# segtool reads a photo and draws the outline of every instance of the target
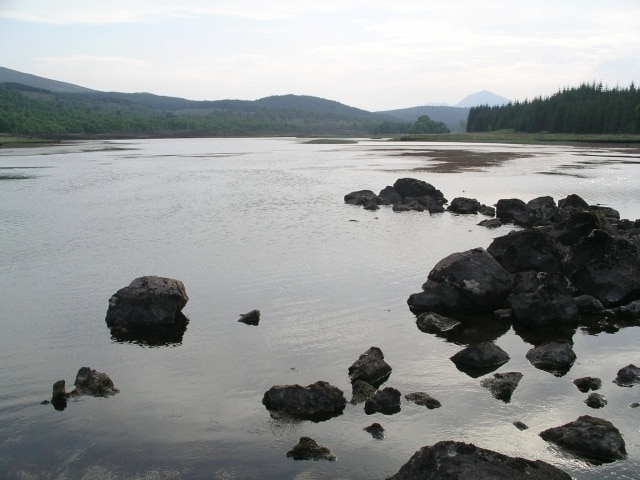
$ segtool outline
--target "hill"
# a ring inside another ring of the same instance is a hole
[[[446,106],[441,106],[426,105],[401,109],[376,112],[380,114],[386,115],[405,122],[414,122],[421,116],[426,115],[435,121],[444,123],[451,131],[465,131],[465,125],[469,112],[469,108]]]
[[[493,106],[499,106],[509,104],[511,100],[486,90],[485,90],[465,96],[456,106],[459,107],[472,107],[484,105]]]
[[[95,91],[90,89],[69,83],[49,79],[9,69],[4,67],[0,67],[0,83],[11,83],[20,84],[57,93],[90,93]]]

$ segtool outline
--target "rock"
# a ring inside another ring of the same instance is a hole
[[[473,305],[474,309],[494,310],[499,307],[509,294],[513,286],[511,275],[490,255],[483,248],[477,248],[464,252],[451,254],[438,262],[428,275],[429,280],[437,283],[451,285],[463,294],[466,299]]]
[[[605,311],[603,304],[596,298],[590,295],[579,295],[573,299],[577,307],[579,312],[585,314],[597,314],[601,313]]]
[[[513,198],[514,199],[499,199],[496,205],[496,216],[503,224],[508,223],[512,223],[519,226],[530,227],[535,223],[536,216],[534,211],[522,200]]]
[[[405,399],[413,402],[418,405],[424,406],[428,409],[435,409],[441,407],[441,403],[436,399],[424,392],[414,392],[405,395]]]
[[[478,210],[478,213],[490,217],[494,217],[496,212],[495,208],[482,204]]]
[[[362,380],[376,387],[378,387],[388,379],[391,373],[392,369],[384,360],[384,356],[380,348],[376,347],[370,347],[367,351],[360,356],[348,369],[348,373],[351,383],[357,380]]]
[[[531,349],[527,352],[526,357],[534,367],[551,373],[558,377],[566,374],[571,368],[576,359],[576,355],[571,347],[568,343],[560,342],[551,342]]]
[[[407,302],[411,311],[417,314],[423,312],[436,312],[442,315],[473,311],[473,305],[462,292],[455,287],[445,283],[439,283],[431,281],[427,281],[423,286],[423,291],[409,296]]]
[[[377,202],[372,200],[373,201],[369,201],[362,205],[365,210],[374,211],[379,210],[380,208]]]
[[[629,405],[630,408],[636,408],[640,407],[640,403],[636,402],[634,402]]]
[[[475,378],[490,372],[496,369],[507,362],[510,358],[506,352],[498,346],[491,342],[483,342],[471,345],[455,354],[451,358],[457,368],[470,376]]]
[[[384,428],[378,423],[374,423],[369,426],[364,428],[364,430],[371,434],[374,439],[383,440],[384,438]]]
[[[443,194],[432,185],[424,181],[412,178],[400,178],[394,183],[393,187],[396,192],[404,198],[409,197],[430,197],[441,205],[447,202]]]
[[[504,236],[494,239],[486,251],[499,262],[506,271],[512,273],[528,271],[547,272],[551,273],[563,272],[563,265],[569,255],[568,249],[552,236],[538,229],[529,229],[525,230],[514,231]]]
[[[346,400],[342,391],[326,382],[320,381],[305,387],[298,385],[273,386],[264,394],[262,402],[268,410],[296,418],[317,421],[322,421],[341,414],[346,405]]]
[[[419,315],[416,320],[416,323],[419,329],[424,332],[439,335],[445,335],[461,325],[461,322],[451,318],[440,315],[434,312],[426,312]]]
[[[637,320],[640,319],[640,300],[636,300],[626,304],[612,309],[613,313],[619,317],[623,319],[633,319]]]
[[[88,367],[81,367],[78,372],[74,384],[75,388],[70,395],[87,395],[99,397],[104,397],[118,393],[119,391],[114,385],[112,381],[105,373],[99,372]]]
[[[493,397],[506,403],[510,402],[512,395],[523,376],[523,374],[519,372],[508,372],[504,373],[497,373],[493,375],[493,378],[486,378],[481,381],[481,386],[488,389],[491,393]]]
[[[582,377],[574,380],[573,382],[576,386],[581,392],[586,393],[592,390],[600,390],[602,383],[600,378],[591,377],[587,376],[588,377]]]
[[[602,408],[607,405],[607,400],[603,395],[593,392],[589,394],[588,399],[585,399],[584,403],[591,408],[597,409]]]
[[[512,312],[514,323],[539,327],[548,326],[568,325],[578,321],[578,309],[573,299],[569,281],[561,273],[551,273],[530,271],[518,273],[514,277],[515,285],[509,300]]]
[[[385,389],[379,390],[365,401],[365,405],[364,409],[366,414],[369,415],[378,412],[387,415],[391,415],[399,412],[401,408],[400,406],[401,402],[401,393],[396,389],[392,387],[386,387]]]
[[[559,208],[566,209],[572,208],[580,210],[586,210],[590,207],[586,201],[576,194],[569,194],[566,198],[559,200],[558,204]]]
[[[363,205],[372,201],[377,203],[379,201],[377,195],[373,191],[369,190],[361,190],[349,193],[344,196],[344,202],[351,205]]]
[[[249,312],[242,314],[238,320],[238,322],[244,323],[248,325],[257,326],[260,320],[260,310],[254,309]]]
[[[579,243],[572,247],[567,268],[567,277],[581,293],[591,295],[601,301],[605,307],[614,307],[640,299],[640,250],[636,245],[621,237],[613,237],[603,230],[594,230]]]
[[[627,387],[631,387],[635,384],[640,382],[640,368],[639,368],[632,364],[624,367],[617,372],[616,380],[612,381],[620,386]]]
[[[594,230],[605,230],[612,234],[615,231],[606,218],[593,212],[571,209],[569,210],[561,210],[555,222],[547,232],[555,237],[563,244],[567,246],[573,246],[589,235]]]
[[[472,199],[463,197],[457,197],[452,200],[450,204],[447,208],[447,210],[453,213],[460,214],[477,214],[481,206],[480,202],[476,199]]]
[[[527,430],[529,427],[527,425],[520,421],[514,421],[513,424],[515,427],[522,431]]]
[[[67,405],[67,399],[69,395],[66,393],[65,384],[65,380],[59,380],[53,384],[51,402],[55,409],[61,411],[65,409]]]
[[[571,480],[570,476],[559,469],[545,462],[538,460],[534,461],[516,457],[510,457],[497,452],[477,447],[472,444],[450,441],[442,441],[430,446],[426,446],[417,451],[399,470],[396,474],[388,478],[388,480],[470,480],[519,479],[524,478],[531,480]]]
[[[527,206],[532,211],[534,218],[534,225],[549,225],[553,222],[558,213],[558,209],[553,198],[549,196],[542,196],[527,202]]]
[[[394,188],[393,186],[388,186],[381,190],[378,196],[384,200],[387,203],[394,205],[402,202],[403,198]]]
[[[486,228],[493,229],[502,226],[502,222],[498,219],[496,218],[493,218],[489,219],[483,220],[478,223],[479,226],[482,226]]]
[[[106,318],[106,322],[109,327],[171,326],[177,323],[186,323],[181,311],[189,300],[182,282],[174,279],[155,276],[145,276],[133,280],[130,285],[119,290],[110,298]]]
[[[608,462],[626,458],[625,442],[617,428],[607,420],[585,415],[580,417],[576,420],[562,426],[548,429],[539,434],[546,441],[551,442],[570,452],[596,461]]]
[[[331,452],[328,448],[319,444],[309,437],[301,437],[299,441],[286,455],[287,457],[291,457],[295,460],[323,460],[335,461],[336,457]]]
[[[357,380],[352,383],[352,398],[350,403],[355,405],[364,402],[368,398],[372,396],[377,390],[374,386],[362,380]]]

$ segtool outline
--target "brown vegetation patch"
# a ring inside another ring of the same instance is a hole
[[[498,165],[506,161],[516,159],[533,157],[533,154],[505,152],[477,152],[466,150],[408,150],[397,153],[398,156],[404,156],[423,157],[433,163],[425,166],[415,168],[414,171],[428,171],[438,173],[457,173],[465,171],[481,171],[484,169]]]

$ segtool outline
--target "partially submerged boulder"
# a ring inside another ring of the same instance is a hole
[[[376,387],[378,387],[388,379],[391,373],[392,369],[384,360],[384,356],[380,348],[374,346],[369,348],[366,352],[360,355],[358,359],[349,367],[348,372],[350,380],[352,384],[358,380],[362,380]]]
[[[575,379],[573,382],[576,386],[581,392],[586,393],[592,390],[600,390],[602,383],[600,378],[592,377],[588,376]]]
[[[364,430],[371,434],[373,438],[379,440],[383,440],[384,438],[384,429],[379,423],[375,422],[370,425],[364,428]]]
[[[551,428],[539,433],[544,440],[551,442],[572,453],[597,462],[609,462],[626,458],[626,449],[624,440],[618,429],[610,421],[586,415],[580,417],[576,420],[559,427]]]
[[[366,401],[370,397],[377,392],[377,388],[362,380],[357,380],[352,383],[352,398],[350,403],[355,405]]]
[[[382,413],[386,415],[391,415],[397,413],[401,410],[401,393],[396,389],[392,387],[386,387],[385,389],[379,390],[365,401],[365,413],[369,415],[378,412]]]
[[[442,441],[430,446],[426,446],[417,451],[399,470],[396,474],[388,478],[388,480],[469,480],[518,479],[525,478],[529,480],[570,480],[571,476],[556,467],[539,460],[534,461],[516,457],[512,457],[493,451],[477,447],[472,444],[450,441]]]
[[[425,392],[413,392],[405,395],[405,399],[409,400],[418,405],[424,406],[428,409],[435,409],[441,407],[441,403],[436,399],[430,395]]]
[[[299,441],[285,456],[290,457],[296,460],[323,460],[335,461],[336,459],[335,455],[326,447],[317,443],[317,442],[309,437],[301,437]]]
[[[491,342],[480,342],[482,343],[473,344],[460,351],[451,357],[451,359],[459,370],[474,378],[487,374],[504,364],[511,358],[503,349]]]
[[[591,408],[597,409],[602,408],[608,404],[606,397],[597,393],[593,392],[585,399],[584,403]]]
[[[505,373],[495,373],[492,378],[486,378],[481,381],[481,386],[488,389],[491,393],[493,397],[506,403],[510,402],[512,395],[523,376],[523,374],[519,372],[507,372]]]
[[[416,323],[419,329],[424,332],[444,336],[452,332],[456,328],[462,326],[461,322],[452,318],[432,312],[425,312],[417,316]]]
[[[346,400],[342,391],[326,382],[319,381],[305,387],[298,385],[273,386],[264,394],[262,402],[268,410],[296,418],[317,421],[322,421],[341,414],[346,405]]]
[[[527,352],[526,357],[534,367],[551,373],[558,377],[566,374],[571,368],[577,357],[569,344],[565,342],[551,342],[531,349]]]
[[[67,400],[71,397],[85,396],[106,397],[120,392],[114,385],[112,380],[106,374],[87,367],[81,367],[78,372],[74,384],[75,389],[70,392],[66,392],[66,384],[65,380],[56,381],[53,385],[51,402],[56,410],[64,410],[67,405]]]
[[[620,386],[627,387],[631,387],[635,384],[640,383],[640,368],[633,364],[629,364],[628,366],[624,367],[617,372],[617,376],[614,382]]]

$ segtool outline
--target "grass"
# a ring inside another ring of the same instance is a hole
[[[8,135],[4,135],[0,134],[0,148],[7,147],[23,147],[43,145],[56,144],[60,141],[44,138],[24,137]]]
[[[394,138],[394,140],[407,141],[448,142],[479,143],[502,143],[525,144],[615,144],[619,145],[626,144],[640,145],[640,135],[620,134],[570,134],[541,132],[537,133],[531,133],[517,132],[513,130],[502,130],[491,132],[412,135],[406,135]]]

